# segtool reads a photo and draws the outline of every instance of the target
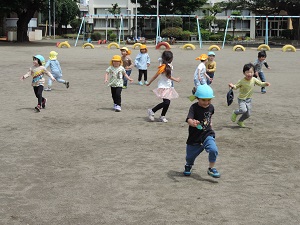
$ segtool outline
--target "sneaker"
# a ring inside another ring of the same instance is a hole
[[[152,109],[148,109],[148,119],[149,117],[150,121],[154,121],[154,111],[153,113]]]
[[[69,88],[69,82],[67,80],[65,83],[66,88]]]
[[[45,97],[42,103],[42,108],[44,109],[46,106],[47,99]]]
[[[159,119],[160,123],[161,122],[167,123],[168,121],[165,116],[161,116]]]
[[[234,122],[236,121],[237,115],[233,112],[231,116],[231,121]]]
[[[113,110],[115,110],[117,105],[115,104],[114,103]]]
[[[115,112],[121,112],[121,106],[117,105],[115,107]]]
[[[127,86],[123,86],[122,89],[127,89]]]
[[[210,175],[212,177],[216,178],[220,178],[220,173],[214,168],[208,168],[207,172],[209,176]]]
[[[140,81],[137,83],[141,86],[143,86],[143,85],[142,81]]]
[[[43,90],[45,91],[51,91],[51,89],[52,88],[48,87]]]
[[[190,176],[191,175],[191,171],[192,167],[191,165],[185,165],[185,169],[183,173],[185,176]]]
[[[35,108],[36,112],[40,112],[41,110],[41,106],[39,105],[38,104]]]
[[[148,81],[144,81],[145,86],[146,85],[149,84]]]
[[[244,123],[245,122],[239,121],[237,123],[241,128],[245,128],[246,127]]]
[[[266,89],[264,88],[265,87],[261,88],[261,93],[264,94],[266,93]]]

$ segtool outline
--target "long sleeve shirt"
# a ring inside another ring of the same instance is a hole
[[[54,78],[50,72],[43,66],[34,67],[36,66],[34,66],[29,69],[29,70],[24,76],[23,74],[24,79],[25,79],[31,76],[33,80],[32,81],[32,86],[35,86],[44,85],[45,81],[45,78],[43,77],[45,74],[51,78],[54,79]]]
[[[60,76],[62,76],[62,72],[60,64],[58,60],[48,60],[46,64],[45,63],[45,67],[46,69],[49,65],[51,70],[51,71],[53,75]]]
[[[247,80],[244,78],[238,81],[233,87],[234,90],[240,89],[238,98],[244,100],[248,98],[251,98],[253,94],[254,85],[259,85],[257,86],[265,87],[266,86],[266,82],[262,82],[256,78],[252,77],[251,80]]]
[[[150,55],[149,57],[148,53],[140,53],[136,56],[135,61],[135,67],[136,65],[137,69],[142,70],[147,70],[148,66],[149,63],[150,65]]]

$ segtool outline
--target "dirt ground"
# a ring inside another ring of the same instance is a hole
[[[117,113],[112,110],[113,104],[109,88],[104,82],[105,71],[112,56],[121,52],[117,48],[107,49],[105,45],[97,45],[95,49],[83,49],[81,41],[76,48],[71,40],[72,48],[57,48],[54,43],[32,43],[28,44],[0,43],[1,89],[0,162],[0,224],[25,225],[70,225],[119,224],[134,225],[149,224],[184,225],[188,224],[239,225],[278,224],[295,225],[300,223],[300,195],[299,114],[300,110],[299,67],[300,52],[284,52],[273,47],[266,58],[272,70],[264,70],[267,79],[271,84],[263,96],[257,86],[253,98],[253,112],[251,117],[245,121],[247,128],[243,129],[230,121],[230,115],[237,106],[236,91],[234,103],[228,107],[225,99],[229,82],[236,82],[243,77],[242,70],[243,65],[257,58],[257,49],[248,47],[245,52],[240,51],[234,52],[231,45],[216,52],[217,71],[212,87],[215,91],[213,125],[217,135],[216,139],[219,151],[216,167],[221,174],[220,180],[207,176],[208,154],[204,152],[197,158],[192,175],[188,178],[182,175],[185,162],[185,144],[187,137],[188,126],[185,121],[191,103],[188,99],[193,85],[193,73],[199,62],[194,59],[202,53],[207,53],[208,46],[194,50],[182,50],[179,45],[172,46],[174,57],[174,75],[181,77],[181,83],[175,83],[175,88],[181,97],[172,101],[167,116],[169,123],[148,122],[147,110],[160,102],[152,91],[156,86],[156,81],[149,87],[137,85],[137,69],[133,70],[132,76],[135,81],[122,94],[122,112]],[[32,64],[32,55],[41,54],[47,58],[51,50],[56,50],[63,70],[63,78],[71,82],[68,90],[63,84],[54,83],[52,92],[43,92],[48,101],[47,108],[38,114],[33,111],[37,101],[33,93],[30,79],[23,81],[18,80]],[[150,77],[155,73],[162,50],[155,50],[154,46],[148,46],[152,63],[148,71]],[[138,54],[139,50],[132,50],[132,59]]]

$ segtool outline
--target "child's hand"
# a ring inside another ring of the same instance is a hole
[[[56,80],[54,77],[50,79],[53,81],[57,81]]]
[[[107,83],[108,81],[108,79],[104,79],[106,80],[103,82]]]
[[[179,76],[178,78],[174,78],[175,81],[179,83],[181,80],[181,78]]]
[[[127,79],[130,81],[131,84],[134,80],[130,78],[131,79]]]
[[[21,76],[20,79],[21,80],[23,81],[25,79],[24,76]]]
[[[272,85],[268,82],[266,82],[266,86],[270,86]]]
[[[200,123],[200,121],[196,120],[192,120],[192,125],[193,127],[197,127]]]
[[[269,67],[266,69],[271,69],[271,67]]]
[[[233,88],[235,86],[231,83],[230,83],[227,85],[231,88]]]

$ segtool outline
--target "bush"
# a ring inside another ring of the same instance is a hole
[[[189,40],[190,39],[190,35],[193,33],[189,31],[183,31],[182,30],[181,35],[178,39],[183,40]]]
[[[223,35],[219,34],[212,34],[211,36],[210,34],[209,40],[214,41],[222,41],[223,39]]]
[[[97,32],[91,34],[91,38],[94,42],[95,41],[101,40],[101,33]]]
[[[113,33],[112,33],[110,34],[109,35],[109,41],[116,41],[116,39],[117,35]]]
[[[211,33],[209,31],[205,30],[201,30],[201,35],[202,41],[209,41]]]
[[[167,28],[163,30],[162,29],[161,36],[164,37],[173,37],[177,38],[181,37],[182,32],[182,28],[178,27],[171,27]]]

